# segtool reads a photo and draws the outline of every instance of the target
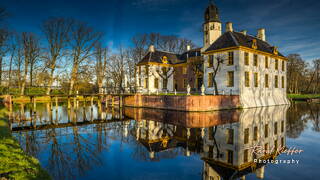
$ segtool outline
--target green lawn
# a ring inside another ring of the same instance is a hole
[[[309,99],[316,98],[320,98],[320,94],[288,94],[288,98],[295,99]]]
[[[8,126],[7,109],[0,107],[0,165],[0,179],[37,179],[42,180],[51,179],[47,172],[42,169],[38,160],[37,159],[26,154],[21,148],[19,144],[12,136]]]

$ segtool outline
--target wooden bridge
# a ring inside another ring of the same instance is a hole
[[[32,124],[25,126],[21,126],[13,127],[10,129],[14,132],[21,131],[29,131],[42,130],[60,128],[71,127],[80,126],[84,126],[94,124],[105,124],[119,122],[125,122],[130,121],[130,119],[125,117],[126,118],[121,118],[103,119],[96,119],[91,121],[69,122],[68,122],[57,124],[51,123],[53,124],[44,124],[38,125]]]
[[[33,103],[35,108],[37,102],[43,102],[43,100],[38,100],[36,99],[46,98],[45,102],[55,102],[56,106],[57,106],[59,101],[67,101],[68,103],[68,108],[70,109],[73,103],[73,107],[74,106],[79,102],[83,102],[85,103],[90,102],[92,106],[96,100],[97,103],[98,101],[98,105],[103,104],[114,107],[115,106],[123,107],[123,101],[124,97],[132,95],[133,94],[83,94],[61,95],[46,95],[41,94],[37,95],[26,95],[22,96],[10,95],[3,95],[4,100],[5,104],[9,105],[9,106],[13,104],[14,103],[24,102],[29,103]],[[19,100],[19,98],[23,98],[23,100]]]

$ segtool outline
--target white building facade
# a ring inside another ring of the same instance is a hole
[[[222,27],[219,15],[218,9],[214,4],[210,3],[205,12],[204,16],[203,33],[203,46],[201,49],[201,55],[203,59],[203,74],[201,83],[205,86],[205,93],[208,95],[239,95],[242,108],[269,106],[290,104],[286,94],[287,84],[287,58],[277,51],[277,47],[269,44],[266,40],[265,29],[259,29],[256,36],[248,35],[246,31],[235,32],[231,22],[226,23],[226,30],[222,34]],[[178,78],[173,76],[174,66],[181,65],[181,56],[168,52],[156,51],[152,45],[147,55],[138,63],[137,78],[137,85],[139,88],[139,92],[146,93],[152,93],[175,90]],[[167,74],[171,74],[166,81],[160,73],[165,66]],[[180,80],[185,82],[185,79]]]
[[[286,68],[287,70],[287,58],[277,51],[277,47],[270,45],[266,40],[265,29],[259,29],[256,36],[247,35],[247,31],[235,32],[231,22],[226,22],[226,32],[222,34],[221,24],[217,7],[211,4],[207,9],[205,15],[205,22],[203,26],[204,34],[204,41],[202,51],[204,58],[204,83],[206,90],[206,94],[239,95],[242,108],[279,105],[289,104],[286,93],[287,85]]]

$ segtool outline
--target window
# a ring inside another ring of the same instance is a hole
[[[233,65],[234,63],[234,52],[229,52],[228,55],[229,55],[228,58],[228,65]]]
[[[268,74],[265,74],[265,88],[269,88],[269,78]]]
[[[249,152],[248,154],[248,149],[245,149],[244,152],[243,162],[245,163],[248,162],[248,156]]]
[[[183,74],[187,74],[187,67],[182,67],[182,72]]]
[[[245,65],[249,65],[249,53],[245,52],[244,55],[244,61]]]
[[[254,66],[258,66],[258,55],[254,54]]]
[[[209,55],[208,66],[209,67],[213,67],[214,56],[213,55]]]
[[[264,151],[266,155],[269,151],[269,147],[268,149],[269,146],[267,142],[264,147]]]
[[[139,86],[142,86],[141,82],[141,78],[138,79]]]
[[[258,87],[258,73],[254,73],[254,87]]]
[[[274,142],[274,151],[277,151],[278,147],[278,142],[277,138]]]
[[[188,79],[183,79],[183,87],[186,88],[187,88],[187,83],[188,85],[187,80]]]
[[[284,132],[284,121],[282,121],[281,124],[281,132]]]
[[[234,134],[234,130],[232,129],[227,129],[227,144],[233,144]]]
[[[213,127],[209,127],[208,129],[209,133],[208,131],[209,135],[209,140],[213,140],[214,138],[214,128]]]
[[[231,164],[233,163],[233,151],[231,150],[227,150],[227,162]]]
[[[274,83],[275,83],[274,87],[277,88],[278,88],[278,75],[275,75],[275,79]]]
[[[269,137],[268,136],[268,132],[269,128],[268,130],[268,124],[266,124],[265,127],[265,138]]]
[[[144,84],[144,88],[148,88],[148,78],[145,78]]]
[[[249,128],[246,128],[244,131],[244,144],[247,144],[249,141]]]
[[[208,87],[213,87],[213,73],[208,73]]]
[[[284,147],[285,142],[284,141],[284,137],[282,137],[281,140],[281,147]]]
[[[278,123],[276,121],[274,124],[274,134],[277,135],[278,131]]]
[[[258,137],[258,130],[257,126],[254,127],[254,131],[253,140],[256,141],[257,141]]]
[[[147,66],[145,66],[145,74],[147,74],[148,76],[149,72],[149,67]]]
[[[228,74],[228,87],[233,87],[234,85],[234,71],[229,71]]]
[[[285,71],[285,63],[286,62],[282,61],[282,71]]]
[[[245,72],[245,87],[250,87],[250,81],[249,72]]]
[[[282,76],[281,79],[282,83],[280,84],[282,84],[282,88],[285,88],[285,83],[284,85],[285,81],[284,76]]]
[[[265,58],[265,68],[269,68],[269,59],[266,55]]]
[[[141,66],[138,66],[138,74],[141,75]]]
[[[158,89],[159,87],[159,80],[160,79],[156,78],[154,80],[154,88]]]
[[[275,70],[278,70],[279,63],[278,59],[275,59]]]

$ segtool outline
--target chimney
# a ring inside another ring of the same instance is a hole
[[[243,30],[240,32],[244,35],[247,35],[247,30]]]
[[[233,29],[232,22],[227,22],[226,25],[226,32],[233,32]]]
[[[262,29],[258,29],[258,31],[257,38],[261,40],[266,41],[265,30],[264,28],[260,28]]]
[[[149,48],[149,52],[155,52],[155,50],[154,45],[150,45]]]
[[[187,51],[190,51],[191,50],[191,46],[189,45],[187,45]]]

